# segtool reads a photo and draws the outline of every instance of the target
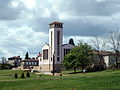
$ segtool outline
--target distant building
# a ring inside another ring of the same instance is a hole
[[[39,66],[39,60],[37,59],[25,59],[21,61],[21,69],[37,69],[35,68]]]
[[[114,52],[106,51],[101,51],[98,53],[100,53],[102,60],[101,64],[103,65],[101,66],[107,69],[108,68],[114,68],[114,66],[116,63],[115,53]],[[95,52],[96,56],[95,58],[96,62],[95,60],[95,66],[100,66],[100,60],[98,54],[97,56],[97,52]],[[118,62],[120,62],[120,54],[118,57]]]
[[[16,56],[8,58],[8,62],[6,62],[12,66],[12,67],[16,67],[20,66],[20,65],[22,58],[19,57],[21,56]]]

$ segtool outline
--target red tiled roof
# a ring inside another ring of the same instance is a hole
[[[61,22],[54,21],[56,22],[49,23],[49,25],[54,24],[64,24]]]
[[[92,52],[95,54],[99,54],[98,53],[102,55],[107,55],[116,54],[114,52],[106,51],[98,51],[100,52],[97,51]]]

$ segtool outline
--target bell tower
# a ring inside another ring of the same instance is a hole
[[[62,50],[63,36],[62,37],[63,32],[62,34],[63,28],[63,23],[59,22],[52,22],[54,23],[50,23],[49,26],[49,39],[50,53],[50,60],[53,67],[52,66],[52,70],[57,71],[61,70],[60,69],[61,62],[62,58]]]

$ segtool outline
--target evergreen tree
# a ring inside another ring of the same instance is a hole
[[[21,75],[21,78],[25,78],[25,76],[23,72]]]
[[[26,74],[26,77],[30,77],[30,73],[28,71]]]
[[[25,59],[29,59],[29,56],[28,51],[25,56]]]
[[[16,72],[14,76],[16,78],[18,78],[18,74]]]

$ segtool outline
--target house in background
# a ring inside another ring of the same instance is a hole
[[[115,68],[116,60],[115,55],[112,51],[111,53],[106,53],[108,54],[103,55],[104,62],[106,63],[106,68]],[[120,68],[120,55],[118,55],[118,62],[117,65],[118,63],[118,68]]]
[[[23,59],[19,56],[14,56],[9,58],[8,57],[8,62],[6,62],[12,66],[12,67],[16,68],[21,65],[21,60]]]
[[[29,69],[38,70],[39,69],[38,65],[39,67],[39,60],[34,58],[32,59],[25,59],[21,61],[21,65],[20,69],[22,70],[23,69]]]
[[[114,68],[114,67],[116,63],[115,53],[114,52],[106,51],[99,51],[100,56],[101,54],[101,60],[102,58],[101,64],[104,69],[113,68]],[[95,65],[93,66],[98,67],[100,66],[100,60],[98,54],[97,56],[97,51],[95,51],[96,56],[95,59],[95,63],[94,61]],[[120,55],[118,55],[118,62],[120,62]]]

